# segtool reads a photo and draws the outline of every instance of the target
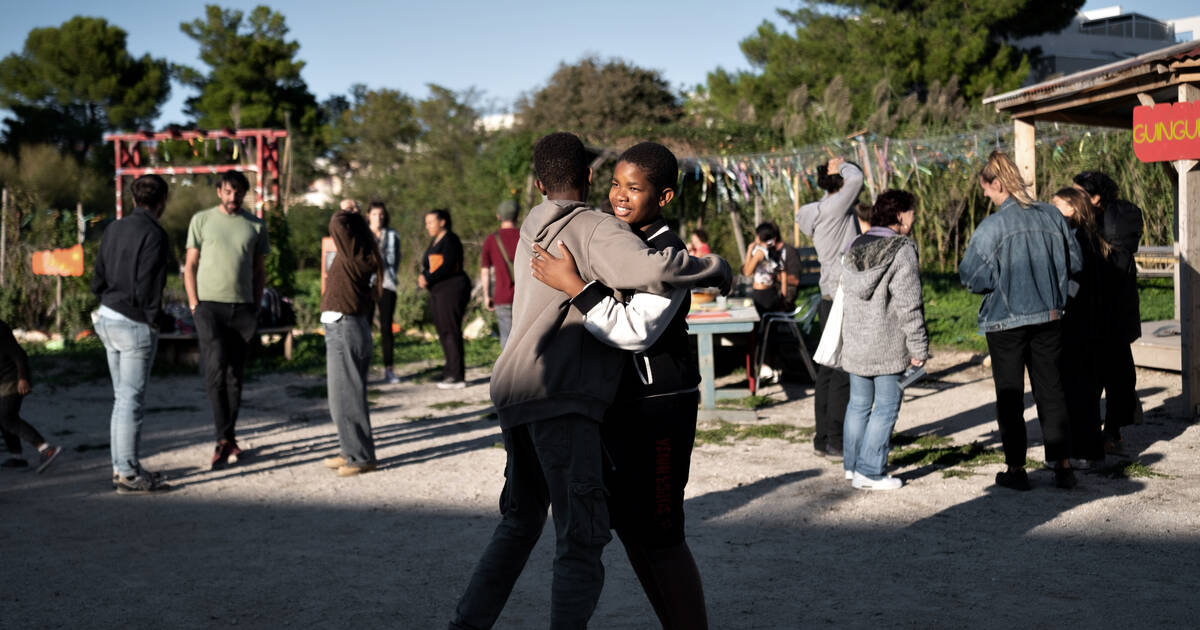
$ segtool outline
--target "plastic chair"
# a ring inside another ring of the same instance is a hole
[[[807,330],[811,325],[818,311],[818,307],[821,297],[819,293],[815,293],[803,303],[791,312],[778,312],[764,313],[761,318],[762,338],[758,351],[754,368],[754,376],[758,375],[765,361],[769,337],[773,328],[777,325],[782,324],[796,337],[800,355],[811,378],[815,383],[817,376],[815,367],[800,330],[801,325]]]

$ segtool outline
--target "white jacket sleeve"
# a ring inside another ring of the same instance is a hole
[[[678,288],[671,291],[668,297],[642,292],[635,293],[628,303],[623,303],[611,295],[605,296],[584,314],[584,327],[601,342],[625,351],[639,352],[644,351],[653,345],[668,326],[688,295],[688,289]]]

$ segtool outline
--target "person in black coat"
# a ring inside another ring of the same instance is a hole
[[[1141,336],[1140,308],[1137,281],[1137,273],[1134,260],[1143,232],[1142,210],[1132,203],[1118,198],[1119,191],[1115,182],[1103,172],[1085,171],[1073,177],[1074,187],[1087,194],[1091,203],[1098,208],[1096,223],[1098,236],[1111,247],[1106,259],[1103,300],[1105,311],[1109,314],[1102,323],[1101,345],[1098,349],[1099,381],[1106,397],[1104,429],[1105,447],[1108,452],[1120,452],[1122,448],[1121,428],[1133,423],[1138,404],[1136,389],[1136,377],[1130,344]]]
[[[1105,306],[1103,302],[1106,260],[1111,248],[1098,234],[1095,221],[1098,211],[1090,202],[1086,193],[1074,188],[1062,188],[1054,194],[1053,203],[1068,221],[1082,255],[1082,270],[1070,277],[1073,291],[1068,298],[1063,319],[1063,339],[1062,372],[1070,422],[1071,455],[1076,461],[1076,467],[1091,468],[1105,459],[1100,403],[1101,348],[1105,345],[1104,334]]]
[[[432,239],[422,258],[421,270],[417,285],[430,291],[432,316],[445,357],[443,380],[437,384],[440,389],[460,389],[465,387],[465,372],[462,327],[462,322],[469,299],[471,285],[468,277],[463,270],[463,249],[460,239],[452,230],[452,222],[448,209],[432,209],[425,215],[425,227]]]

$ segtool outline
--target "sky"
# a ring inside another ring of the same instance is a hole
[[[301,74],[319,100],[347,92],[354,83],[398,89],[420,99],[431,82],[459,91],[474,87],[483,92],[485,104],[497,111],[507,110],[519,95],[542,86],[561,62],[571,63],[588,54],[624,59],[642,67],[659,70],[676,89],[683,90],[704,82],[708,72],[720,66],[728,70],[749,69],[738,45],[767,18],[781,24],[775,8],[798,6],[796,0],[692,0],[684,1],[628,0],[585,2],[566,0],[462,0],[454,1],[278,0],[268,5],[285,15],[292,39],[300,42],[299,58],[307,63]],[[127,31],[129,51],[137,57],[145,53],[202,69],[196,44],[180,32],[179,23],[202,17],[205,3],[176,0],[100,2],[93,0],[0,0],[0,57],[20,51],[31,28],[59,25],[77,14],[101,17]],[[1200,14],[1196,0],[1141,0],[1121,6],[1162,20]],[[163,107],[158,126],[184,121],[183,102],[193,91],[173,83],[171,98]],[[249,11],[260,2],[224,0],[220,6]],[[1093,9],[1117,3],[1089,1],[1084,8]]]

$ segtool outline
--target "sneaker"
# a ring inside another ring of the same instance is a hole
[[[1015,472],[1011,471],[1004,471],[996,473],[995,483],[1000,486],[1020,491],[1027,491],[1031,489],[1028,476],[1024,469],[1017,469]]]
[[[1054,470],[1055,480],[1056,487],[1063,489],[1071,489],[1077,486],[1077,480],[1072,468],[1068,467],[1061,467]]]
[[[396,384],[400,383],[400,378],[390,368],[385,370],[384,382],[387,384]]]
[[[844,479],[847,480],[853,480],[855,476],[855,475],[854,471],[850,470],[845,470],[844,473]]]
[[[891,490],[900,488],[904,484],[901,479],[887,475],[876,478],[869,477],[861,473],[853,472],[852,487],[857,489],[872,490]]]
[[[241,450],[235,441],[229,441],[228,460],[229,465],[238,463],[239,459],[243,454],[242,448]]]
[[[376,462],[372,461],[356,465],[348,464],[341,466],[336,470],[339,477],[347,477],[354,476],[376,470]]]
[[[117,494],[145,494],[168,491],[172,489],[168,484],[162,483],[160,479],[155,475],[143,472],[131,477],[122,477],[118,479],[116,490]]]
[[[824,448],[826,454],[831,457],[843,457],[843,450],[841,446],[832,443],[828,443]]]
[[[59,446],[49,446],[44,450],[40,451],[40,464],[36,470],[39,475],[46,470],[62,452],[62,448]]]
[[[165,475],[159,472],[151,472],[141,468],[137,474],[147,476],[159,483],[165,479]],[[118,471],[114,470],[112,474],[112,485],[113,489],[117,489],[121,477]]]
[[[339,455],[330,457],[324,459],[322,463],[327,468],[336,470],[347,465],[348,461],[345,457]]]
[[[223,467],[229,463],[229,458],[230,454],[229,449],[231,443],[222,439],[217,444],[214,450],[211,462],[211,468],[215,470]]]
[[[814,441],[813,448],[814,454],[820,457],[826,457],[827,455],[825,448],[826,447],[824,442],[819,442]]]
[[[462,389],[466,387],[465,381],[459,380],[447,379],[437,383],[437,388],[447,390],[454,389]]]
[[[0,468],[7,469],[20,469],[27,468],[29,465],[28,461],[19,457],[11,457],[0,463]]]

